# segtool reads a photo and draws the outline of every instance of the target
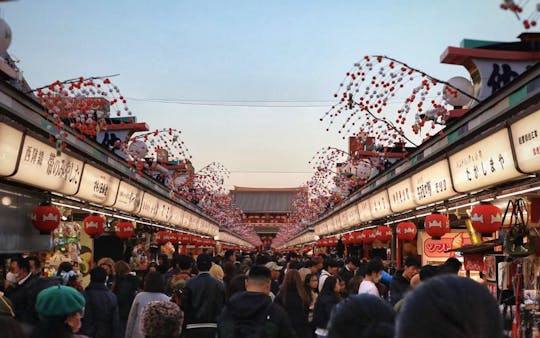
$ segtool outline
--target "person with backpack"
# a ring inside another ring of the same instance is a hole
[[[271,271],[266,267],[262,265],[255,265],[249,270],[246,282],[246,291],[236,293],[230,298],[221,315],[218,321],[218,338],[236,338],[240,337],[245,338],[295,338],[296,334],[288,317],[284,309],[279,305],[271,301],[270,295]]]
[[[166,289],[171,293],[171,300],[181,307],[182,296],[183,297],[187,283],[193,276],[191,272],[193,261],[191,257],[184,255],[180,255],[177,259],[177,263],[180,270],[176,275],[172,276]]]

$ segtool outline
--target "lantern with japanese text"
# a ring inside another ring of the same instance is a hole
[[[404,240],[409,241],[413,240],[416,236],[417,230],[416,225],[412,222],[402,222],[397,225],[396,232],[397,236],[399,240]]]
[[[179,243],[179,233],[175,232],[171,232],[169,236],[171,244],[175,245]]]
[[[347,233],[342,236],[342,241],[344,245],[347,245],[351,243],[351,234],[349,233]]]
[[[392,229],[388,226],[378,226],[376,230],[376,239],[384,243],[390,241],[392,237]]]
[[[191,238],[189,234],[185,233],[181,233],[179,236],[179,240],[182,245],[186,245],[191,244]]]
[[[156,234],[156,240],[159,245],[163,245],[167,243],[171,240],[171,235],[169,232],[165,231],[158,231]]]
[[[363,232],[363,233],[365,237],[364,243],[369,243],[367,244],[373,243],[376,239],[377,238],[375,229],[365,229]]]
[[[49,203],[43,203],[33,209],[31,217],[31,222],[34,227],[39,230],[40,234],[49,234],[58,227],[61,221],[61,214],[59,210],[54,206]]]
[[[502,217],[502,213],[500,209],[496,206],[490,203],[482,202],[481,204],[477,205],[472,209],[470,218],[473,228],[483,236],[490,236],[494,232],[495,232],[501,227]]]
[[[83,227],[86,233],[92,238],[98,237],[99,236],[103,234],[104,230],[105,219],[103,216],[96,214],[92,214],[84,218],[83,223]]]
[[[351,243],[354,244],[361,244],[363,240],[363,239],[360,238],[361,234],[361,231],[356,231],[352,233],[351,234]]]
[[[432,239],[439,240],[442,236],[450,231],[450,228],[447,216],[439,213],[435,212],[427,216],[426,215],[424,226],[425,224],[425,229],[428,235],[432,237]]]
[[[338,239],[334,236],[335,237],[330,237],[329,240],[329,246],[332,247],[337,245]]]
[[[133,236],[135,227],[134,226],[132,222],[126,221],[120,221],[122,222],[118,222],[115,226],[115,230],[116,236],[122,239],[127,239]]]

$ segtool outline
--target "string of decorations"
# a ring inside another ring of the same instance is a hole
[[[514,14],[519,21],[521,21],[525,29],[530,29],[536,27],[538,20],[540,17],[540,3],[527,0],[520,0],[516,1],[512,0],[503,0],[499,7],[500,9],[514,13]]]

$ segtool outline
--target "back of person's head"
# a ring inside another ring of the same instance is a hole
[[[149,272],[146,276],[144,282],[144,291],[149,292],[163,292],[164,290],[165,285],[163,276],[159,272],[155,271],[156,272]]]
[[[383,270],[385,268],[381,259],[377,257],[373,258],[372,258],[367,264],[365,272],[367,276],[373,273],[376,273]]]
[[[212,265],[212,258],[210,255],[206,254],[199,254],[197,258],[197,269],[200,271],[209,271]]]
[[[323,286],[321,290],[320,295],[325,294],[335,294],[335,289],[337,282],[338,284],[338,279],[334,276],[328,276],[325,280]]]
[[[367,294],[353,295],[348,297],[337,305],[332,312],[328,327],[329,332],[328,337],[331,338],[394,338],[394,321],[395,313],[391,306],[379,297]]]
[[[503,329],[501,317],[496,299],[491,295],[487,288],[471,279],[447,274],[432,278],[422,283],[406,297],[397,322],[396,331],[396,338],[448,338],[463,337],[486,338],[503,338]]]
[[[105,269],[99,266],[94,268],[90,271],[90,281],[96,283],[105,283],[105,282],[107,278],[107,273]]]
[[[421,261],[415,256],[407,256],[404,262],[404,266],[407,267],[413,266],[419,268],[421,268]]]
[[[247,276],[243,274],[241,275],[237,275],[233,277],[230,281],[227,286],[227,297],[229,298],[233,295],[238,292],[246,291],[246,284]]]
[[[312,266],[320,264],[324,262],[324,258],[320,256],[315,256],[313,257],[312,258],[312,262],[313,262]]]
[[[215,278],[219,280],[223,281],[224,276],[224,272],[221,266],[217,264],[213,263],[210,268],[209,271],[210,275]]]
[[[462,264],[458,259],[454,257],[450,257],[445,261],[443,265],[440,266],[439,271],[440,274],[458,274]]]
[[[359,260],[357,257],[350,257],[346,259],[345,264],[347,264],[351,263],[357,267],[360,265]]]
[[[225,251],[224,256],[224,260],[230,260],[231,258],[234,254],[235,253],[234,250],[229,249]]]
[[[120,261],[115,262],[114,269],[115,270],[117,275],[123,276],[129,274],[131,271],[131,269],[128,263],[124,261],[120,260]]]
[[[140,323],[141,323],[141,331],[146,338],[154,338],[161,337],[174,338],[180,336],[180,330],[182,326],[183,318],[183,314],[178,305],[172,302],[164,301],[151,301],[145,305],[142,311]]]
[[[178,267],[182,270],[187,270],[191,268],[193,263],[193,262],[192,258],[186,255],[180,255],[177,259],[178,263]]]
[[[247,277],[246,287],[247,291],[264,292],[269,292],[270,283],[271,279],[271,273],[270,269],[263,265],[255,265],[250,268]]]
[[[60,274],[62,272],[68,272],[73,270],[73,265],[69,262],[63,262],[59,265],[57,273]]]
[[[428,264],[429,265],[425,265],[422,267],[421,268],[419,272],[419,276],[421,281],[425,281],[430,278],[434,277],[439,274],[439,270],[437,266]]]
[[[18,321],[16,321],[13,317],[9,316],[0,316],[0,329],[2,333],[2,338],[22,338],[26,337],[26,336],[21,326]]]
[[[269,255],[265,254],[261,254],[257,256],[255,263],[255,265],[264,265],[271,261],[271,257]]]
[[[327,270],[330,268],[335,268],[340,266],[339,262],[333,259],[327,259],[324,263],[324,269]]]
[[[22,270],[23,270],[28,273],[29,271],[30,273],[30,267],[28,258],[24,258],[24,257],[19,256],[15,258],[12,260],[16,262],[19,269]]]

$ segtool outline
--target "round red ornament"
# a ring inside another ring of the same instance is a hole
[[[382,242],[387,242],[391,240],[392,236],[392,229],[388,226],[378,226],[376,232],[376,239]]]
[[[116,236],[122,239],[127,239],[133,236],[135,228],[132,222],[126,221],[121,221],[116,224],[115,229]]]
[[[365,235],[364,243],[373,243],[377,238],[375,229],[365,229],[363,232],[364,237]]]
[[[105,219],[104,217],[97,214],[92,214],[84,218],[83,223],[83,227],[85,231],[90,237],[94,238],[99,236],[103,234],[104,230]]]
[[[49,203],[44,203],[34,208],[32,212],[31,218],[31,222],[34,227],[39,230],[40,234],[49,234],[58,227],[61,221],[61,214],[59,210],[54,206]]]
[[[425,224],[425,229],[427,233],[431,237],[436,240],[440,239],[442,236],[450,231],[450,228],[447,216],[436,212],[426,216],[424,226]]]
[[[409,241],[414,240],[415,236],[416,238],[417,229],[416,225],[412,222],[402,222],[400,223],[399,223],[396,229],[396,233],[399,240],[404,240]]]
[[[473,228],[483,236],[490,236],[494,232],[495,232],[501,227],[502,219],[502,213],[501,209],[494,205],[490,203],[482,202],[481,204],[477,205],[472,209],[470,218],[472,223]]]
[[[163,245],[171,241],[171,233],[170,233],[166,231],[158,231],[156,234],[156,240],[159,245]]]

